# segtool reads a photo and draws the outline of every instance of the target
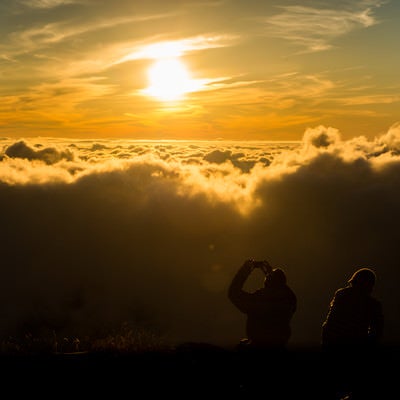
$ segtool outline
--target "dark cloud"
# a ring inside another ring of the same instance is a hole
[[[381,148],[385,136],[368,143],[362,137],[357,141],[330,140],[329,129],[319,129],[320,135],[308,132],[302,145],[277,155],[268,167],[257,166],[245,174],[233,166],[214,176],[201,157],[199,165],[162,161],[150,157],[110,162],[89,168],[82,162],[81,171],[72,182],[0,184],[0,207],[4,210],[0,236],[2,277],[0,281],[1,311],[1,333],[7,334],[21,328],[38,329],[47,325],[61,332],[99,332],[122,321],[129,320],[157,331],[171,341],[204,341],[233,344],[244,334],[244,317],[228,302],[226,290],[232,276],[247,257],[265,259],[286,270],[289,282],[298,296],[299,306],[293,322],[293,343],[318,343],[321,324],[333,293],[360,266],[375,268],[378,276],[376,295],[382,300],[386,318],[385,341],[397,341],[400,331],[398,317],[400,302],[397,287],[399,276],[398,255],[400,208],[400,161],[391,149],[372,158],[373,148]],[[248,283],[249,290],[261,283],[255,278]],[[390,136],[392,148],[396,142],[394,129]],[[188,160],[194,149],[187,148]],[[78,144],[74,151],[84,153]],[[332,143],[321,147],[320,142]]]
[[[339,134],[337,130],[332,128],[326,128],[323,126],[319,126],[318,128],[312,129],[307,130],[303,138],[304,142],[309,143],[313,146],[320,148],[324,148],[328,147],[333,144],[334,144],[340,139]]]
[[[228,160],[230,160],[232,152],[230,151],[213,150],[213,151],[204,156],[204,160],[205,160],[212,163],[217,163],[217,164],[225,162]]]
[[[243,172],[249,172],[253,168],[256,163],[256,160],[247,159],[244,153],[234,153],[229,150],[222,151],[217,149],[210,152],[203,157],[204,160],[210,163],[221,164],[227,162],[231,162],[235,167],[240,169]]]
[[[9,157],[14,158],[21,158],[29,160],[39,160],[44,162],[47,164],[53,164],[58,162],[64,159],[68,161],[73,161],[73,154],[70,150],[66,150],[60,151],[53,147],[48,147],[40,150],[36,150],[28,145],[23,141],[18,142],[14,143],[7,147],[4,153]]]

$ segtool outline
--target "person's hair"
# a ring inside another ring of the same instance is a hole
[[[367,283],[371,285],[374,285],[376,280],[376,275],[374,271],[372,269],[368,268],[361,268],[354,272],[353,274],[349,280],[348,282],[353,285],[364,284],[362,283]]]
[[[285,285],[287,281],[285,272],[281,269],[279,268],[275,268],[271,273],[270,280],[270,284],[274,286],[280,286]]]

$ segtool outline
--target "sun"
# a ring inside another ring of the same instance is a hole
[[[192,79],[184,63],[178,58],[163,58],[158,60],[149,68],[148,73],[149,86],[143,90],[144,93],[163,101],[174,101],[182,99],[186,93],[187,93],[197,90],[199,85],[197,81]]]

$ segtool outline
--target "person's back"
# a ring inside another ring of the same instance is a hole
[[[322,327],[322,346],[324,350],[326,364],[324,369],[327,373],[326,387],[331,389],[330,398],[336,398],[337,392],[352,392],[352,399],[364,399],[375,398],[376,390],[377,360],[375,351],[383,333],[383,316],[381,303],[371,295],[375,282],[376,277],[374,271],[367,268],[363,268],[356,271],[348,282],[348,286],[338,289],[335,293],[330,305],[328,313]]]
[[[286,345],[291,335],[290,321],[295,310],[295,306],[296,300],[294,294],[289,287],[285,286],[281,287],[268,287],[260,289],[254,293],[252,304],[248,306],[246,328],[247,334],[252,343],[257,346],[282,346]]]
[[[378,337],[378,324],[377,317],[380,313],[380,303],[375,299],[370,296],[363,293],[356,287],[348,286],[337,290],[328,314],[323,326],[323,343],[326,345],[362,345]]]
[[[247,315],[246,328],[246,334],[252,346],[259,348],[278,348],[285,347],[291,335],[290,321],[296,309],[297,301],[295,294],[286,284],[286,277],[284,273],[281,269],[275,269],[270,271],[265,281],[264,287],[253,293],[248,293],[243,290],[244,283],[254,268],[251,262],[245,262],[234,278],[229,289],[228,295],[233,304],[241,311]]]

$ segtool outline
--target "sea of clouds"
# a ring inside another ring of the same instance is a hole
[[[227,299],[227,288],[235,272],[247,258],[265,259],[286,271],[289,284],[298,296],[298,309],[293,320],[292,344],[318,344],[321,325],[334,291],[345,283],[355,269],[365,266],[374,268],[378,276],[375,294],[382,302],[385,315],[385,342],[398,342],[400,330],[399,266],[400,262],[400,124],[395,124],[384,134],[369,140],[362,136],[343,141],[337,129],[320,126],[306,130],[301,142],[231,142],[83,140],[37,138],[0,140],[1,267],[0,288],[0,335],[12,335],[22,331],[53,330],[62,335],[97,334],[126,321],[156,332],[168,342],[198,341],[226,345],[236,344],[244,334],[245,317]],[[263,283],[256,272],[245,286],[252,291]]]

